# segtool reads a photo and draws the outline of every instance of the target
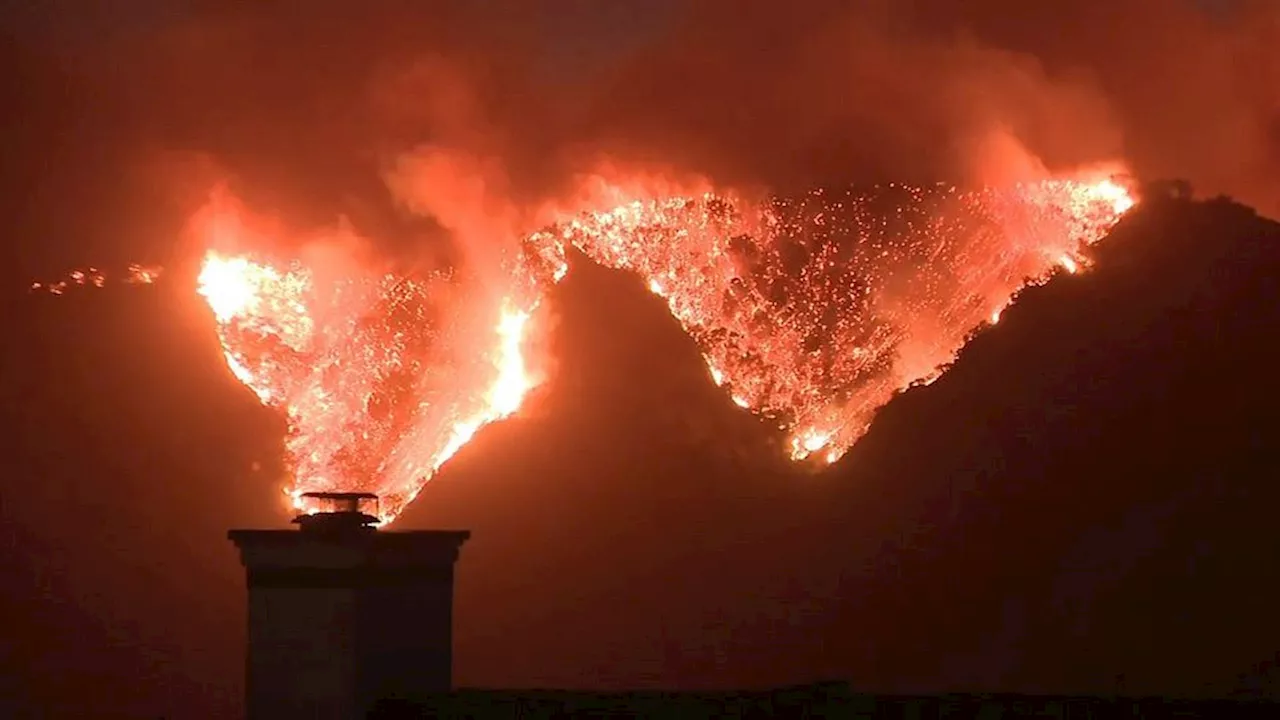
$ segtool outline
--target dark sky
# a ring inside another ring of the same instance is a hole
[[[25,139],[24,151],[47,179],[82,189],[76,167],[97,161],[117,172],[123,198],[103,199],[131,235],[165,234],[145,225],[156,213],[132,207],[128,199],[148,196],[148,203],[189,203],[182,190],[207,184],[209,172],[236,177],[252,199],[316,225],[341,212],[364,215],[371,226],[391,222],[380,171],[395,157],[425,142],[500,161],[502,194],[521,205],[558,197],[570,177],[602,158],[709,176],[724,183],[803,187],[825,180],[982,179],[1000,171],[981,150],[991,133],[1009,134],[1051,168],[1123,157],[1143,176],[1187,176],[1205,193],[1226,192],[1265,208],[1279,196],[1275,87],[1280,87],[1274,3],[1242,1],[1209,17],[1187,0],[1126,0],[1105,5],[1059,1],[1007,7],[1005,0],[846,3],[818,0],[781,12],[771,3],[590,2],[567,0],[536,7],[517,2],[351,3],[323,0],[252,6],[212,2],[107,4],[12,3],[7,13],[14,40],[38,55],[27,63],[63,64],[82,99],[74,113],[55,98],[28,113],[63,115],[64,126]],[[69,154],[50,164],[51,144]]]
[[[41,42],[62,49],[93,42],[95,38],[144,29],[152,29],[198,13],[214,4],[206,0],[131,0],[127,3],[81,0],[47,0],[43,2],[26,2],[22,0],[8,0],[0,7],[6,27],[23,34],[39,35]],[[642,35],[670,20],[676,12],[674,3],[661,1],[644,3],[623,0],[609,3],[574,2],[557,7],[557,23],[563,27],[548,38],[548,50],[555,53],[557,45],[585,41],[603,49],[627,42],[627,38]],[[1215,17],[1227,17],[1237,11],[1246,0],[1196,0],[1195,5]]]
[[[488,4],[280,2],[246,13],[214,3],[5,3],[5,130],[13,145],[3,164],[4,269],[3,451],[8,458],[0,504],[4,598],[0,715],[228,717],[240,709],[244,583],[226,528],[280,524],[271,459],[279,455],[281,425],[226,374],[209,319],[189,288],[194,249],[173,239],[212,181],[230,178],[251,204],[305,226],[346,213],[395,251],[441,239],[428,220],[399,213],[383,183],[387,161],[423,142],[501,159],[503,200],[519,207],[554,199],[584,162],[605,157],[735,184],[787,187],[828,181],[976,176],[990,169],[968,141],[1004,126],[1051,165],[1123,156],[1144,176],[1186,176],[1206,195],[1223,192],[1274,212],[1279,154],[1275,4],[1255,3],[1253,22],[1235,28],[1226,12],[1211,26],[1173,1],[1020,3],[813,3],[780,15],[760,3],[560,3],[555,13]],[[893,401],[864,440],[831,471],[811,477],[782,462],[761,425],[733,408],[708,382],[693,344],[632,277],[582,266],[556,296],[560,373],[517,419],[486,429],[423,494],[402,525],[472,527],[459,572],[457,679],[466,685],[673,686],[778,684],[837,676],[874,689],[985,688],[1103,692],[1122,684],[1135,692],[1230,691],[1280,649],[1270,434],[1276,389],[1277,229],[1230,205],[1144,206],[1101,251],[1096,271],[1031,292],[939,382]],[[171,263],[171,282],[52,299],[19,293],[29,279],[90,261],[117,267],[138,258]]]
[[[9,32],[26,38],[32,43],[64,55],[72,55],[111,39],[155,31],[201,16],[220,4],[206,0],[132,0],[128,3],[94,2],[83,0],[54,0],[36,3],[11,0],[0,8],[3,25]],[[633,0],[605,3],[571,0],[557,4],[554,12],[539,13],[547,18],[539,30],[542,54],[549,63],[568,73],[588,72],[599,56],[622,53],[628,46],[642,41],[671,21],[679,4],[661,0],[646,3]],[[297,15],[306,16],[310,3],[294,3],[292,8]],[[471,2],[476,7],[490,6],[501,15],[501,2]]]

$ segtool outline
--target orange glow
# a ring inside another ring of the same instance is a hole
[[[760,205],[707,192],[681,197],[637,194],[593,178],[588,206],[604,208],[570,216],[524,239],[518,259],[481,283],[462,272],[440,272],[411,277],[375,270],[336,250],[278,263],[257,254],[274,238],[252,233],[242,210],[215,204],[196,217],[207,248],[196,287],[213,314],[228,367],[265,405],[280,410],[288,420],[286,447],[293,477],[284,497],[299,512],[304,491],[363,491],[379,495],[384,524],[393,520],[436,472],[487,424],[515,414],[541,376],[527,365],[526,344],[537,328],[535,313],[549,286],[566,276],[566,248],[575,247],[600,264],[637,272],[699,344],[710,378],[737,406],[769,419],[787,432],[789,455],[796,461],[836,462],[867,430],[876,412],[899,391],[936,381],[976,327],[997,324],[1019,289],[1048,279],[1059,266],[1072,274],[1087,269],[1087,252],[1136,202],[1126,187],[1111,179],[1083,175],[981,190],[891,185],[860,193],[815,193]],[[90,268],[33,288],[61,294],[69,286],[102,286],[104,275]],[[161,270],[132,265],[125,282],[151,283]]]
[[[72,270],[59,279],[46,282],[41,281],[33,282],[29,285],[30,292],[43,292],[60,296],[70,289],[80,287],[104,287],[110,282],[119,282],[130,285],[151,285],[162,275],[162,268],[151,265],[130,264],[118,277],[92,267],[78,268]]]
[[[288,420],[286,447],[294,478],[285,495],[294,509],[302,510],[299,495],[316,491],[360,491],[378,494],[383,524],[391,522],[444,463],[488,423],[516,412],[535,381],[522,352],[536,302],[521,307],[510,296],[491,304],[477,288],[453,274],[440,273],[421,278],[406,278],[365,269],[348,257],[313,253],[317,259],[280,266],[249,254],[228,255],[210,249],[199,273],[197,290],[212,311],[229,369],[267,405],[282,411]],[[230,227],[244,228],[213,215],[206,226],[218,229],[220,243]],[[251,244],[247,235],[233,239],[237,245]]]
[[[995,323],[1027,277],[1041,283],[1057,265],[1079,272],[1083,250],[1102,237],[1135,202],[1128,190],[1114,179],[1080,176],[973,191],[946,186],[918,187],[891,185],[863,193],[814,192],[804,197],[754,206],[738,198],[707,193],[698,196],[624,202],[609,210],[587,213],[529,239],[543,248],[574,246],[602,265],[636,271],[700,345],[713,381],[728,391],[734,403],[778,422],[789,434],[790,456],[798,461],[817,455],[827,464],[838,459],[864,434],[877,410],[903,389],[936,380],[975,328]]]

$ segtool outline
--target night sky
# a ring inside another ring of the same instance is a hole
[[[1087,8],[1052,2],[1020,14],[999,1],[867,3],[850,20],[837,3],[816,2],[779,17],[758,4],[562,3],[557,13],[493,4],[374,3],[357,13],[339,3],[279,3],[254,14],[192,2],[4,3],[5,113],[3,308],[4,485],[0,493],[4,636],[0,651],[0,713],[15,717],[233,717],[241,710],[245,581],[226,529],[284,525],[278,494],[282,423],[227,373],[207,309],[190,290],[199,249],[174,238],[214,181],[229,180],[247,201],[305,227],[349,216],[396,256],[452,241],[439,226],[400,211],[381,183],[386,159],[425,141],[499,159],[511,204],[538,204],[562,191],[580,156],[606,156],[743,185],[774,187],[889,179],[971,178],[983,170],[966,141],[992,117],[1017,131],[1050,166],[1123,156],[1142,178],[1187,177],[1206,199],[1223,193],[1262,213],[1225,201],[1144,203],[1098,248],[1095,269],[1029,292],[936,383],[893,400],[847,457],[817,475],[788,464],[761,423],[736,409],[710,382],[693,343],[634,277],[580,262],[554,294],[556,375],[513,419],[486,428],[428,486],[397,527],[463,527],[475,532],[459,563],[455,679],[462,686],[748,687],[843,677],[866,689],[1227,694],[1257,687],[1274,696],[1280,637],[1272,454],[1280,293],[1280,204],[1280,58],[1274,4],[1215,3],[1211,21],[1172,1],[1137,0]],[[133,261],[164,263],[172,272],[155,287],[118,286],[56,298],[25,293],[28,283],[91,262],[111,269]],[[423,86],[399,72],[431,56],[447,69]],[[839,40],[865,26],[877,29],[864,45]],[[437,90],[463,86],[470,103]],[[969,53],[967,41],[1002,53]]]

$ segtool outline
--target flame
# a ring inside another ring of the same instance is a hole
[[[84,267],[71,270],[61,277],[52,281],[36,281],[29,284],[29,292],[43,292],[55,295],[61,295],[71,288],[82,287],[103,288],[113,279],[114,275],[105,272],[95,267]],[[123,283],[129,285],[151,285],[162,275],[162,268],[154,265],[144,265],[135,263],[128,266],[120,276]]]
[[[383,524],[391,522],[434,474],[487,424],[514,415],[541,378],[529,368],[524,351],[536,311],[549,286],[566,277],[566,248],[575,247],[602,265],[637,272],[699,344],[710,378],[737,406],[770,419],[786,431],[789,454],[796,461],[836,462],[866,432],[877,410],[905,388],[935,381],[977,327],[997,324],[1019,289],[1046,281],[1058,267],[1075,274],[1088,268],[1085,252],[1136,203],[1127,187],[1113,179],[1082,175],[980,190],[892,185],[857,193],[815,193],[757,204],[731,196],[641,197],[597,181],[593,195],[617,200],[615,207],[572,216],[525,239],[518,260],[503,267],[501,293],[486,293],[471,279],[448,272],[412,277],[369,271],[358,263],[317,259],[274,263],[252,253],[222,253],[214,245],[255,245],[235,211],[223,209],[206,218],[208,246],[196,287],[211,310],[229,370],[265,404],[287,417],[286,447],[293,478],[284,495],[294,509],[308,513],[299,496],[308,491],[364,491],[380,495]],[[105,275],[91,268],[33,288],[59,294],[72,285],[103,286]],[[132,265],[125,282],[150,284],[161,269]]]
[[[728,195],[627,201],[608,211],[588,213],[529,239],[544,248],[574,246],[602,265],[638,272],[698,343],[714,383],[726,389],[735,404],[779,422],[787,434],[791,458],[799,461],[819,454],[822,462],[835,462],[866,432],[876,411],[903,389],[936,380],[976,327],[998,323],[1003,311],[1026,282],[1043,283],[1057,264],[1073,274],[1084,266],[1083,250],[1102,237],[1135,202],[1128,189],[1116,179],[1080,176],[973,191],[946,186],[918,187],[891,185],[863,193],[832,194],[822,191],[756,205]]]
[[[485,303],[482,293],[455,274],[437,273],[420,279],[373,273],[350,261],[274,264],[251,254],[227,255],[211,249],[205,256],[197,281],[197,291],[213,313],[228,368],[266,405],[281,410],[288,421],[286,447],[293,478],[285,493],[292,508],[305,512],[300,495],[315,491],[358,491],[378,494],[383,525],[392,521],[445,462],[455,455],[484,425],[515,413],[536,382],[522,351],[537,302],[520,303],[515,292],[496,303]],[[221,233],[233,225],[221,222]]]
[[[485,424],[508,417],[519,409],[526,394],[534,385],[525,368],[525,363],[521,349],[529,313],[505,309],[495,331],[500,339],[498,357],[495,363],[497,376],[486,394],[486,403],[483,409],[475,416],[454,426],[452,435],[433,464],[433,471],[437,470],[472,438],[477,430]]]

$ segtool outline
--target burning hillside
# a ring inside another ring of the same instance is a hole
[[[516,412],[535,379],[524,358],[524,339],[541,298],[513,282],[495,295],[467,271],[435,272],[411,277],[370,269],[342,251],[325,246],[307,259],[274,263],[253,253],[231,255],[212,248],[206,255],[197,281],[198,291],[213,312],[228,367],[266,405],[282,412],[288,420],[287,449],[294,482],[287,490],[295,509],[306,510],[299,497],[305,492],[358,490],[380,495],[384,523],[394,518],[431,476],[485,424]],[[199,216],[195,227],[213,246],[262,247],[272,239],[259,237],[238,205],[215,203]],[[507,269],[510,277],[530,277],[527,264]]]
[[[297,496],[310,491],[365,491],[381,495],[385,523],[393,520],[429,479],[484,425],[514,413],[541,376],[525,357],[529,339],[541,331],[537,312],[548,288],[565,276],[569,246],[603,265],[637,272],[699,344],[711,376],[740,406],[768,418],[788,434],[792,459],[833,463],[865,433],[876,411],[904,387],[935,379],[977,327],[993,322],[1022,287],[1046,280],[1057,267],[1077,272],[1088,246],[1100,239],[1134,202],[1127,189],[1108,177],[1060,179],[972,191],[949,187],[888,186],[865,192],[819,193],[761,203],[715,194],[622,202],[611,210],[574,215],[526,238],[496,273],[465,267],[421,273],[398,273],[357,259],[326,240],[319,251],[279,260],[258,249],[276,246],[237,204],[214,202],[196,218],[206,251],[197,289],[212,311],[229,369],[264,403],[288,419],[287,453],[294,480],[286,492],[300,510]],[[62,293],[67,282],[32,287]]]
[[[963,191],[951,186],[919,187],[891,186],[863,194],[815,192],[797,200],[780,199],[757,209],[716,196],[629,203],[608,212],[589,214],[532,238],[537,243],[571,243],[602,264],[637,271],[700,345],[713,380],[731,393],[736,404],[776,419],[789,434],[792,458],[800,461],[818,453],[824,462],[834,462],[866,431],[875,412],[897,392],[915,383],[933,381],[978,325],[997,322],[1001,311],[1027,282],[1042,282],[1057,265],[1074,273],[1085,260],[1081,252],[1102,237],[1134,202],[1126,188],[1109,179],[1048,181],[999,189]]]

